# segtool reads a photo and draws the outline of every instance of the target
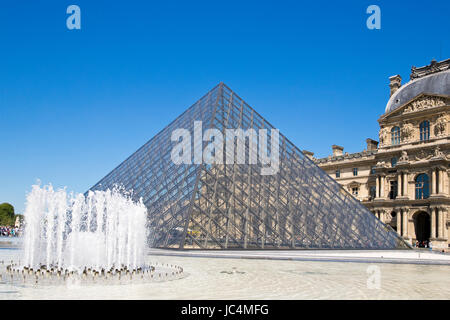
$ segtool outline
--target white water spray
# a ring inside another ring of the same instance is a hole
[[[87,196],[68,194],[65,189],[55,191],[51,185],[42,187],[34,185],[27,197],[27,203],[24,215],[25,219],[24,254],[24,266],[35,270],[41,267],[79,271],[89,269],[98,271],[125,268],[129,270],[134,270],[143,266],[146,246],[146,227],[147,211],[142,201],[135,203],[126,195],[118,189],[103,191],[89,191]]]

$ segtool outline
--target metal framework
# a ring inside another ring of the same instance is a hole
[[[204,127],[215,128],[223,132],[227,129],[273,129],[271,125],[224,84],[220,83],[95,185],[92,190],[105,189],[120,185],[133,192],[136,198],[142,198],[148,209],[149,240],[152,247],[188,249],[299,249],[303,248],[376,249],[406,248],[407,244],[390,228],[377,219],[374,215],[308,158],[280,132],[280,166],[277,175],[260,175],[261,164],[174,164],[171,158],[172,143],[171,138],[172,130],[185,127],[193,135],[194,121],[202,121]],[[246,155],[253,151],[249,149],[252,144],[246,142]]]

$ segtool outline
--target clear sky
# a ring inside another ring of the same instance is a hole
[[[408,81],[411,66],[427,65],[433,59],[450,59],[450,1],[322,1],[244,1],[132,1],[59,0],[55,1],[1,1],[0,9],[0,202],[11,202],[20,214],[24,208],[25,196],[37,179],[58,187],[67,186],[69,190],[84,192],[220,81],[224,82],[300,148],[313,151],[317,157],[328,156],[332,143],[344,146],[344,151],[357,152],[365,148],[365,139],[369,137],[378,140],[378,118],[383,112],[389,96],[388,77],[397,73]],[[81,30],[68,30],[66,26],[66,7],[76,3],[81,9]],[[366,8],[375,3],[381,8],[381,30],[368,30]]]

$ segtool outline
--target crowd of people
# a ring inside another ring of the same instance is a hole
[[[0,226],[0,236],[9,237],[13,237],[20,236],[22,231],[20,228],[16,227],[4,226]]]
[[[420,248],[430,248],[430,249],[432,248],[432,244],[431,241],[427,240],[423,241],[418,241],[418,239],[414,245],[415,247]]]

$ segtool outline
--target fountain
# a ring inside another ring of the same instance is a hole
[[[118,283],[157,279],[161,280],[170,275],[178,278],[184,270],[178,266],[157,267],[145,263],[147,231],[147,210],[142,201],[133,202],[131,194],[116,186],[113,190],[99,191],[89,191],[86,195],[67,193],[65,189],[55,190],[51,185],[42,187],[35,184],[27,197],[27,203],[24,215],[25,219],[23,261],[18,263],[11,262],[6,268],[6,278],[15,281],[55,284],[62,281],[83,282],[103,282]]]

